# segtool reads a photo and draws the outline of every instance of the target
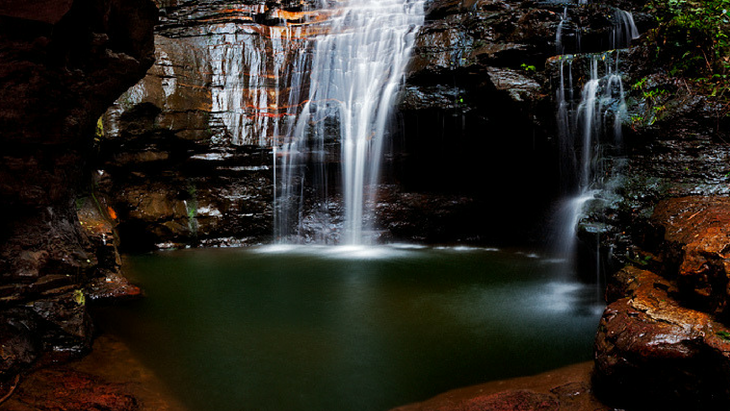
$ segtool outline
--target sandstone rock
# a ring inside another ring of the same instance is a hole
[[[730,403],[730,335],[727,327],[715,321],[710,314],[682,307],[675,299],[678,295],[677,289],[667,280],[648,271],[627,267],[617,275],[608,295],[612,298],[622,297],[609,304],[601,319],[595,345],[596,372],[595,377],[595,389],[606,402],[618,406],[644,407],[675,410],[725,409]]]
[[[730,199],[726,197],[684,197],[661,201],[656,207],[650,222],[655,227],[656,237],[648,241],[648,245],[657,247],[667,265],[668,275],[676,276],[679,288],[688,303],[707,312],[727,316],[727,302],[730,295],[728,288],[730,276]]]
[[[502,411],[527,410],[531,411],[544,410],[577,411],[606,411],[614,409],[599,402],[592,393],[590,386],[591,363],[583,363],[533,376],[498,381],[452,390],[425,401],[396,408],[392,411],[472,411],[483,410]]]
[[[140,405],[134,396],[129,393],[122,384],[117,384],[100,381],[99,377],[84,373],[68,370],[42,370],[32,375],[21,383],[11,398],[3,405],[3,409],[10,411],[25,411],[42,409],[47,410],[88,411],[131,411],[138,410]]]

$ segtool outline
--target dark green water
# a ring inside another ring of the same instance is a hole
[[[255,249],[190,250],[126,257],[127,275],[146,290],[148,298],[132,305],[107,309],[102,314],[102,329],[121,337],[171,388],[191,410],[210,411],[274,410],[279,411],[337,411],[383,410],[427,398],[452,388],[533,373],[591,359],[592,342],[602,307],[597,306],[596,288],[556,277],[556,263],[512,252],[480,249],[463,250],[390,247],[360,249],[267,247]]]

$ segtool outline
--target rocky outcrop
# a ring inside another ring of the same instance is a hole
[[[149,0],[44,1],[4,1],[0,7],[0,141],[3,147],[0,164],[0,210],[6,216],[0,224],[0,306],[3,328],[0,352],[0,379],[5,379],[24,369],[44,353],[54,354],[55,358],[71,356],[89,350],[93,326],[87,314],[85,288],[91,279],[105,275],[101,267],[116,255],[110,250],[102,252],[95,244],[95,235],[84,230],[78,217],[76,199],[87,187],[85,165],[97,120],[114,99],[141,77],[153,62],[151,30],[156,21],[156,8]]]
[[[636,259],[637,264],[651,270],[627,267],[611,277],[607,292],[608,306],[600,323],[595,346],[596,364],[595,387],[606,401],[617,406],[647,407],[665,409],[699,410],[728,408],[730,403],[730,331],[726,325],[727,277],[723,252],[727,246],[727,237],[721,233],[726,225],[727,198],[691,197],[665,200],[659,203],[651,219],[652,227],[641,243],[650,252]]]
[[[724,196],[730,194],[726,169],[730,153],[730,118],[726,104],[719,97],[708,95],[702,87],[686,79],[670,76],[651,64],[651,45],[640,44],[621,54],[621,67],[628,111],[624,120],[622,147],[604,159],[605,188],[602,198],[592,203],[583,220],[579,234],[588,250],[602,249],[602,255],[607,257],[608,274],[627,263],[639,238],[644,237],[643,227],[647,227],[655,206],[661,199],[688,196]]]
[[[487,215],[492,223],[481,225],[481,238],[491,243],[518,242],[544,236],[544,229],[533,230],[549,219],[549,210],[563,193],[565,176],[559,165],[562,161],[555,120],[557,75],[550,63],[558,55],[577,52],[580,42],[580,51],[585,53],[626,46],[628,42],[621,24],[619,9],[632,10],[639,30],[644,31],[653,25],[651,16],[636,11],[639,2],[603,2],[589,5],[472,0],[468,1],[434,1],[429,3],[426,23],[420,31],[400,111],[404,126],[404,145],[394,159],[397,179],[406,192],[438,191],[442,194],[451,193],[477,204],[482,214],[471,214],[472,221],[480,221]],[[576,80],[587,76],[576,74]]]

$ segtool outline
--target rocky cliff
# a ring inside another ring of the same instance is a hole
[[[565,24],[563,4],[495,1],[428,1],[426,5],[426,23],[419,33],[398,116],[399,129],[386,154],[384,178],[376,213],[383,241],[458,242],[514,244],[540,242],[540,229],[554,200],[561,194],[551,81],[543,68],[548,57],[580,48],[591,51],[607,49],[620,27],[615,6],[632,7],[630,2],[573,7],[569,24]],[[279,140],[290,95],[276,85],[287,84],[293,74],[284,68],[297,62],[279,61],[317,32],[310,24],[319,18],[302,2],[277,3],[239,2],[235,7],[215,1],[161,3],[163,17],[156,33],[157,62],[146,78],[117,101],[106,117],[96,167],[101,171],[100,188],[120,217],[120,231],[127,240],[121,246],[145,248],[259,243],[271,240],[273,177],[272,144]],[[637,13],[638,25],[645,29],[652,20]],[[336,171],[339,160],[331,158],[328,168]],[[566,33],[558,43],[556,36],[559,27]],[[331,198],[332,207],[337,209],[338,197]]]
[[[50,360],[76,355],[89,349],[92,336],[92,325],[85,306],[91,299],[124,291],[124,281],[114,271],[118,264],[110,223],[100,216],[101,205],[79,199],[89,192],[86,166],[97,120],[118,96],[142,77],[153,61],[152,29],[156,21],[156,8],[150,1],[84,0],[48,1],[3,1],[0,7],[0,141],[3,147],[0,164],[0,209],[4,215],[0,227],[0,379],[4,380],[25,369],[41,357]],[[102,289],[101,285],[108,282],[112,287]],[[79,214],[90,224],[84,226]]]

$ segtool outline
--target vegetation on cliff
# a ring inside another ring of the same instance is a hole
[[[730,26],[730,0],[693,1],[689,0],[672,0],[666,1],[652,0],[647,5],[648,11],[656,16],[659,23],[658,27],[648,36],[648,40],[656,46],[656,62],[668,68],[670,75],[679,75],[687,77],[706,87],[709,95],[730,100]],[[730,106],[725,114],[730,113]]]

